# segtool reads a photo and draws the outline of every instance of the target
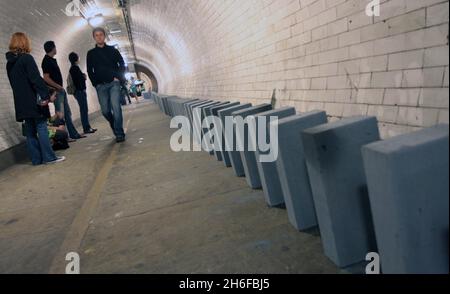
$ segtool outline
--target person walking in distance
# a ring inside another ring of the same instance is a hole
[[[101,109],[103,115],[110,125],[116,138],[116,142],[120,143],[125,141],[125,133],[123,127],[123,120],[121,100],[121,84],[125,79],[125,62],[119,51],[115,48],[106,44],[106,31],[102,28],[95,28],[93,31],[93,37],[97,45],[87,53],[87,70],[89,78],[92,84],[96,89]]]
[[[55,102],[55,111],[63,114],[69,134],[70,138],[73,140],[81,139],[87,137],[84,135],[80,135],[76,129],[73,123],[71,110],[69,105],[68,100],[67,94],[63,86],[63,78],[59,66],[55,57],[57,53],[56,44],[52,41],[47,41],[44,45],[44,49],[46,54],[42,62],[42,68],[44,75],[44,79],[48,86],[55,89],[57,93],[57,98]]]
[[[55,93],[50,90],[45,83],[39,72],[38,67],[34,59],[30,54],[31,50],[30,42],[28,38],[24,33],[19,32],[12,35],[9,47],[9,52],[6,53],[7,65],[7,73],[13,92],[16,120],[19,122],[25,122],[24,126],[27,146],[28,151],[33,165],[50,164],[64,161],[66,157],[57,157],[52,149],[48,134],[47,120],[50,116],[48,103],[56,100]]]

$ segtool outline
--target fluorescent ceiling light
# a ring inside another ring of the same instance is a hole
[[[90,25],[93,27],[97,27],[104,23],[104,17],[101,15],[97,15],[93,17],[88,20]]]
[[[91,6],[87,8],[86,8],[83,13],[86,18],[92,18],[96,16],[97,15],[102,14],[101,10],[96,7]]]

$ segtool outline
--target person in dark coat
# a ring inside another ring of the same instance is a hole
[[[30,54],[31,50],[30,42],[27,36],[23,33],[15,33],[12,36],[9,46],[9,52],[6,53],[7,65],[7,73],[13,91],[16,120],[19,122],[25,122],[25,131],[27,146],[33,165],[47,164],[60,162],[65,160],[65,157],[57,157],[52,149],[48,134],[47,121],[50,116],[48,103],[55,101],[55,95],[51,93],[40,74],[36,63],[34,59]]]
[[[79,105],[80,111],[80,116],[84,132],[84,134],[91,134],[96,132],[98,130],[92,128],[89,121],[89,116],[87,96],[86,89],[86,82],[87,76],[81,70],[79,66],[79,56],[75,52],[69,53],[69,59],[71,66],[69,73],[71,76],[73,83],[75,89],[74,96],[77,101]]]
[[[92,84],[96,89],[101,110],[103,115],[110,125],[116,138],[117,143],[125,142],[125,132],[123,126],[123,118],[121,100],[121,84],[125,79],[125,70],[126,68],[124,60],[119,51],[115,48],[106,44],[106,31],[102,28],[95,28],[93,31],[93,37],[96,42],[96,47],[87,52],[87,69],[88,75]]]

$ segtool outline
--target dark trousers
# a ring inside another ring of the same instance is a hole
[[[80,110],[80,116],[83,129],[85,133],[92,129],[89,121],[88,112],[88,106],[86,90],[77,90],[74,95],[78,103]]]
[[[74,139],[78,139],[80,136],[73,123],[71,110],[69,105],[67,97],[67,93],[64,91],[62,91],[57,93],[57,98],[55,102],[55,111],[63,113],[66,124],[67,129],[69,133],[70,138]]]

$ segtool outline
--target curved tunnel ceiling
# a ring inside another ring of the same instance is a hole
[[[191,1],[169,0],[128,0],[127,7],[130,13],[131,21],[130,25],[138,61],[145,63],[155,71],[155,75],[160,83],[160,89],[164,92],[170,92],[175,89],[189,88],[188,84],[206,93],[211,85],[207,83],[196,85],[198,80],[206,80],[213,75],[220,75],[223,81],[233,78],[231,71],[223,67],[225,60],[233,70],[246,70],[235,67],[244,58],[249,58],[246,54],[250,51],[268,46],[263,41],[266,35],[276,29],[275,24],[270,22],[267,16],[275,14],[279,11],[269,8],[267,1],[256,0],[236,1],[221,1],[199,0]],[[293,0],[278,0],[275,8],[288,5]],[[235,87],[224,82],[221,87]],[[260,31],[261,26],[266,29]]]
[[[133,0],[129,2],[129,9],[131,17],[131,27],[136,53],[138,60],[147,64],[151,64],[159,81],[163,84],[169,83],[178,75],[188,74],[192,73],[195,48],[186,42],[186,37],[195,34],[200,40],[202,31],[196,21],[199,17],[200,12],[196,10],[197,6],[195,2],[190,2],[190,5],[184,5],[183,1],[175,0],[166,0],[162,1],[154,0],[147,1]],[[187,24],[185,19],[189,19],[191,23]]]
[[[230,44],[229,39],[234,36],[243,37],[240,33],[243,28],[236,23],[227,35],[222,31],[216,31],[205,28],[205,24],[211,24],[210,20],[215,18],[215,22],[220,22],[227,18],[226,12],[238,9],[246,11],[250,9],[259,9],[259,0],[246,0],[241,4],[237,1],[215,1],[203,0],[191,1],[169,0],[129,0],[123,2],[128,11],[130,18],[130,29],[133,40],[135,52],[131,54],[127,44],[121,48],[130,63],[135,61],[151,70],[158,82],[160,90],[166,90],[173,82],[181,77],[201,74],[208,75],[208,71],[214,68],[224,57],[217,53],[217,48],[226,50],[225,44]],[[7,31],[9,35],[16,31],[26,31],[33,41],[35,51],[33,53],[39,62],[43,55],[42,44],[46,40],[53,40],[57,43],[60,54],[56,57],[60,63],[66,63],[67,56],[72,50],[80,53],[83,67],[86,53],[93,45],[91,34],[91,28],[83,18],[66,16],[65,9],[72,1],[50,0],[16,0],[23,7],[18,18],[16,6],[5,15],[12,15],[9,21],[12,25]],[[82,6],[88,6],[91,2],[115,22],[121,22],[122,16],[119,5],[120,1],[112,0],[81,0]],[[122,44],[128,42],[127,30],[122,27],[122,32],[116,35],[117,41]],[[68,71],[67,64],[62,64],[63,71]],[[208,65],[206,72],[198,69],[204,69],[204,65]],[[2,49],[6,51],[6,42]],[[235,58],[232,54],[226,58]],[[251,28],[244,28],[251,33]],[[30,23],[37,24],[31,27]],[[224,43],[223,47],[217,46]]]

